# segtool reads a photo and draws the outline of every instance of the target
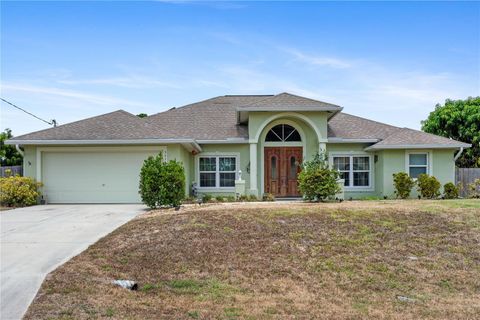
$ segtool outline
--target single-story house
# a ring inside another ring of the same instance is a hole
[[[433,174],[443,184],[454,181],[455,159],[469,144],[422,132],[381,123],[345,113],[340,106],[286,93],[274,95],[229,95],[216,97],[142,118],[121,110],[13,138],[7,142],[24,151],[24,174],[44,183],[43,192],[49,203],[130,203],[141,202],[138,192],[139,172],[145,158],[165,151],[167,159],[179,160],[185,166],[187,194],[195,183],[198,193],[234,195],[236,182],[245,181],[245,193],[259,196],[268,192],[278,197],[298,197],[297,178],[302,160],[311,159],[317,152],[326,152],[332,166],[340,171],[346,198],[354,198],[394,196],[392,173],[405,172],[416,178],[421,173]]]

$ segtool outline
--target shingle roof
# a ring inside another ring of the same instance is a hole
[[[285,93],[277,95],[238,95],[220,96],[155,114],[146,118],[140,118],[125,111],[121,110],[20,136],[14,137],[11,141],[23,141],[30,140],[35,142],[39,140],[61,141],[68,140],[123,140],[168,139],[221,140],[238,139],[248,139],[248,129],[247,125],[237,123],[237,110],[241,109],[245,111],[257,111],[264,108],[275,110],[290,110],[289,106],[309,107],[320,108],[326,107],[335,109],[340,107],[322,102]],[[374,139],[380,141],[367,149],[378,149],[399,148],[407,146],[418,147],[435,145],[439,147],[468,147],[468,144],[410,129],[396,127],[344,113],[336,111],[336,115],[328,121],[328,139]],[[247,110],[243,108],[253,108]]]
[[[383,139],[379,142],[368,148],[369,149],[376,149],[407,148],[423,147],[427,148],[444,147],[450,147],[454,148],[461,147],[470,147],[471,145],[451,139],[407,128],[400,128],[389,136]]]
[[[298,96],[292,94],[286,93],[282,93],[277,95],[264,98],[249,104],[238,107],[237,110],[242,111],[281,111],[296,110],[301,109],[307,111],[315,111],[330,110],[328,111],[339,110],[343,109],[340,106],[320,101]]]
[[[15,137],[14,140],[113,140],[140,139],[151,138],[152,134],[143,124],[142,119],[123,110],[118,110],[113,112],[93,117],[47,129]],[[173,134],[159,128],[156,133],[157,135],[161,130],[163,135],[173,137]]]
[[[328,137],[333,138],[356,139],[360,138],[365,139],[383,139],[389,136],[400,128],[364,118],[341,112],[332,117],[328,123]]]
[[[239,106],[255,102],[272,96],[222,96],[191,104],[183,107],[171,109],[167,111],[156,114],[145,119],[150,126],[165,128],[166,130],[175,132],[180,137],[188,137],[201,140],[224,140],[228,138],[233,139],[239,138],[244,139],[248,139],[248,126],[237,124],[236,109]]]

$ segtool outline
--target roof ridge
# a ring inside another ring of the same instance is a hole
[[[155,113],[145,118],[146,119],[150,118],[151,117],[165,113],[170,111],[175,110],[181,109],[194,106],[194,105],[206,102],[210,100],[217,99],[222,97],[224,96],[215,96],[217,97],[210,98],[196,102],[192,103],[177,107],[172,107],[166,110]]]
[[[18,136],[13,137],[12,139],[17,138],[19,138],[27,135],[39,133],[55,129],[64,127],[68,125],[72,125],[81,122],[88,120],[91,120],[97,118],[104,117],[104,116],[116,113],[120,113],[129,115],[137,118],[141,119],[136,116],[122,109],[118,109],[118,110],[113,111],[103,114],[86,118],[67,123],[56,126],[32,132]]]
[[[294,94],[287,92],[283,92],[274,96],[284,95],[282,94],[284,94],[300,98],[314,101],[338,107],[342,107],[339,105],[323,101],[317,99],[313,99],[308,97],[301,96],[296,94]]]
[[[258,101],[251,102],[251,103],[240,106],[241,107],[246,107],[250,105],[255,104],[260,102],[265,101],[269,99],[278,96],[276,95],[269,95],[268,98],[262,99]]]

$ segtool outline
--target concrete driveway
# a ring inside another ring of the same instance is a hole
[[[146,209],[141,205],[45,205],[4,211],[0,213],[1,232],[0,289],[0,319],[20,319],[26,311],[37,292],[46,275],[57,267],[84,250],[99,239],[133,218]]]

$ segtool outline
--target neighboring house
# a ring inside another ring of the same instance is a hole
[[[122,110],[13,138],[7,143],[20,145],[24,150],[24,174],[43,182],[45,194],[49,203],[118,203],[139,202],[138,188],[139,172],[144,159],[165,150],[168,159],[176,159],[184,164],[187,180],[187,192],[191,192],[191,185],[196,182],[199,193],[218,194],[233,194],[240,173],[246,184],[246,193],[260,196],[264,193],[271,193],[278,197],[298,197],[297,176],[302,160],[312,158],[318,151],[326,151],[332,166],[340,171],[345,183],[345,198],[351,198],[394,196],[392,173],[404,171],[415,177],[422,172],[436,176],[442,184],[454,181],[455,157],[469,144],[406,128],[401,128],[343,113],[339,106],[286,93],[275,95],[234,95],[217,97],[160,113],[142,119]]]

